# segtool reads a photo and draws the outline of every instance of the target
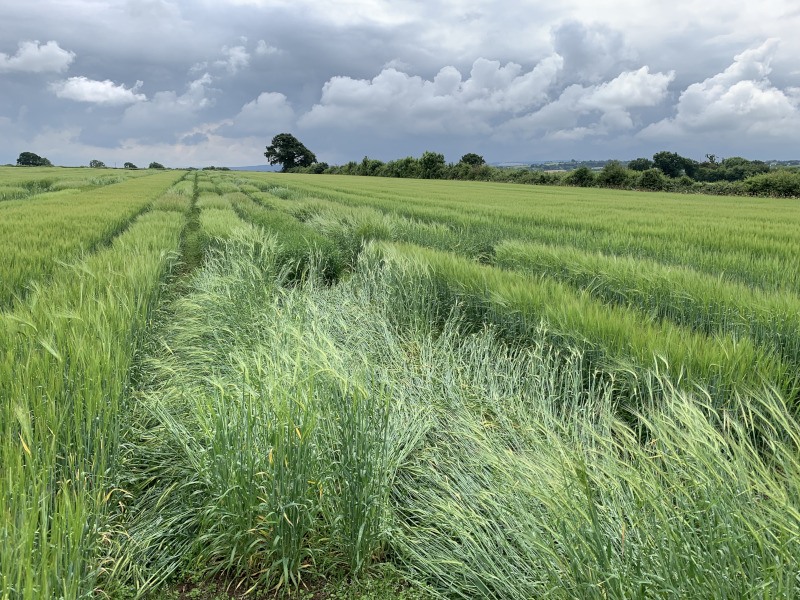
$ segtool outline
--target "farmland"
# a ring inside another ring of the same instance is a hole
[[[392,593],[406,598],[623,598],[796,597],[800,591],[800,422],[800,201],[789,199],[712,197],[489,183],[261,173],[0,168],[0,598],[159,597],[186,581],[203,581],[255,596],[322,590],[331,582],[391,581]]]

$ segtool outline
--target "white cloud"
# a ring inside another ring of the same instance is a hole
[[[255,51],[257,55],[261,56],[265,56],[277,54],[281,54],[281,50],[276,47],[270,45],[263,39],[258,41],[256,47]]]
[[[69,78],[51,85],[52,89],[58,97],[81,102],[109,105],[125,105],[145,101],[147,96],[136,92],[144,83],[138,80],[132,88],[127,88],[122,84],[117,85],[111,80],[98,81],[89,79],[83,76]]]
[[[677,104],[675,116],[656,122],[644,130],[641,135],[646,138],[673,137],[702,134],[714,132],[722,136],[736,136],[754,134],[781,137],[800,135],[800,109],[798,105],[798,94],[794,88],[779,89],[770,82],[771,63],[778,47],[778,40],[771,38],[758,47],[749,49],[735,56],[732,64],[725,70],[701,82],[689,85],[681,94]]]
[[[200,73],[210,69],[213,70],[223,69],[232,75],[234,75],[249,66],[251,56],[243,44],[231,47],[223,46],[220,51],[222,58],[212,61],[204,61],[198,62],[192,65],[189,70],[190,73]],[[256,51],[259,55],[262,51],[267,53],[271,50],[278,51],[268,46],[261,47],[262,40],[257,46]],[[247,42],[245,37],[242,42]]]
[[[624,72],[612,80],[601,84],[593,88],[589,94],[583,99],[583,105],[589,107],[607,111],[622,108],[655,106],[665,99],[668,84],[674,79],[675,72],[650,74],[649,67],[645,66],[637,70]]]
[[[493,122],[510,114],[517,114],[546,102],[548,91],[558,75],[563,61],[557,54],[543,60],[527,73],[516,63],[504,64],[479,57],[473,64],[469,78],[463,79],[459,70],[452,66],[443,67],[431,81],[388,67],[370,81],[345,77],[334,77],[324,84],[320,101],[299,120],[304,127],[340,127],[367,126],[385,134],[409,133],[451,133],[459,135],[473,133],[490,133]]]
[[[163,139],[183,134],[197,125],[199,113],[214,105],[214,99],[209,97],[213,80],[210,74],[207,73],[189,83],[185,93],[179,95],[174,91],[162,91],[155,93],[150,100],[132,105],[125,110],[119,126],[120,135],[126,135],[133,139]]]
[[[61,48],[57,42],[51,40],[44,44],[37,41],[25,41],[19,43],[19,48],[16,54],[12,56],[0,52],[0,72],[6,72],[13,71],[39,73],[48,72],[64,72],[75,59],[75,53]]]
[[[320,102],[298,120],[304,128],[368,127],[371,131],[388,135],[420,134],[487,135],[502,139],[526,139],[543,136],[553,139],[580,139],[591,135],[598,136],[631,131],[636,125],[633,110],[656,106],[666,100],[668,84],[674,79],[675,73],[651,73],[648,67],[622,72],[611,80],[588,86],[576,84],[569,86],[553,99],[564,62],[560,55],[554,54],[539,62],[533,69],[526,71],[517,63],[502,63],[481,58],[475,61],[466,81],[457,69],[451,66],[443,67],[431,81],[390,68],[369,81],[335,76],[324,85]]]
[[[216,66],[225,68],[231,74],[235,74],[239,71],[247,67],[249,63],[250,56],[244,46],[238,46],[230,47],[224,46],[221,51],[224,58],[215,62]]]
[[[264,91],[256,99],[244,105],[240,111],[232,121],[227,122],[224,128],[219,131],[224,131],[226,135],[259,136],[265,135],[270,136],[292,128],[295,118],[294,111],[284,94]]]
[[[567,87],[556,100],[536,111],[507,122],[499,129],[504,136],[529,138],[542,136],[556,140],[578,140],[588,136],[607,135],[628,131],[636,127],[630,109],[658,106],[666,98],[668,85],[674,78],[674,73],[650,73],[646,66],[634,71],[625,71],[610,81],[591,86],[573,85]]]

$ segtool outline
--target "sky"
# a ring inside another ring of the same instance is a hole
[[[532,162],[548,160],[631,159],[667,149],[700,160],[707,154],[765,159],[800,159],[800,5],[794,0],[735,3],[728,0],[509,0],[504,2],[469,0],[117,0],[32,0],[0,4],[0,164],[13,163],[21,151],[34,152],[60,165],[86,165],[92,159],[119,166],[128,161],[144,167],[154,160],[170,167],[264,165],[264,149],[276,133],[291,132],[324,162],[339,164],[368,157],[387,160],[437,151],[454,163],[465,153],[476,152],[490,162]]]

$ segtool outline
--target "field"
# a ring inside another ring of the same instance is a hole
[[[236,172],[1,168],[0,187],[0,598],[157,598],[239,596],[454,598],[790,598],[800,596],[800,202],[796,200],[713,197],[487,183]]]

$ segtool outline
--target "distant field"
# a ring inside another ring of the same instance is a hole
[[[306,589],[319,594],[355,577],[355,597],[378,581],[380,594],[409,598],[625,598],[794,597],[800,589],[796,558],[800,553],[800,201],[715,197],[503,184],[265,173],[1,168],[0,173],[0,535],[0,598],[167,597],[186,581],[210,582],[263,596]]]

